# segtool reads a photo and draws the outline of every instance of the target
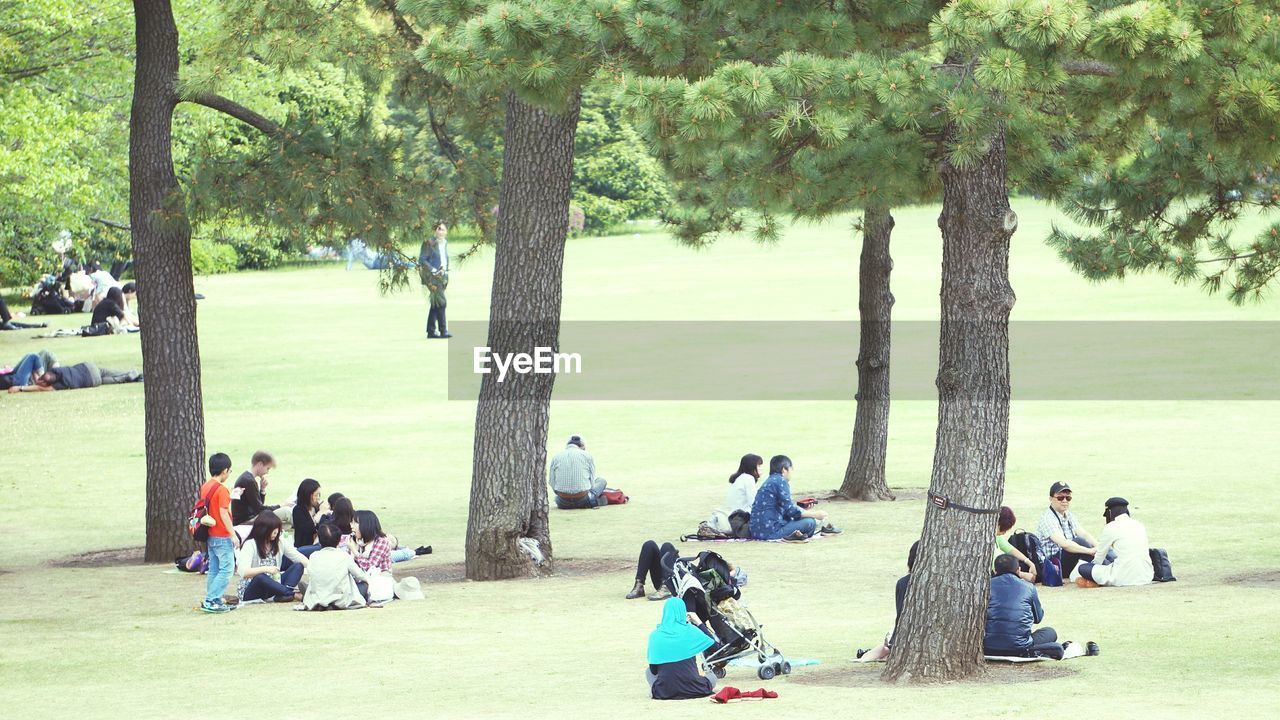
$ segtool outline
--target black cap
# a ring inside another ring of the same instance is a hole
[[[1069,484],[1062,482],[1055,482],[1050,486],[1049,495],[1052,496],[1064,491],[1071,492]]]
[[[1105,503],[1104,518],[1110,521],[1119,515],[1128,514],[1129,511],[1127,499],[1120,497],[1110,497]]]
[[[584,447],[584,443],[580,435],[573,435],[568,440],[567,444],[571,445],[575,445],[581,448]]]

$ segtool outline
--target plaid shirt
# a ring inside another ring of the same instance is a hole
[[[590,453],[574,445],[570,445],[551,459],[549,470],[549,483],[554,493],[575,494],[591,490],[595,476],[594,460]]]
[[[368,572],[372,567],[390,573],[392,564],[391,557],[391,546],[385,537],[379,537],[370,545],[366,545],[367,551],[355,555],[355,562],[360,569]]]
[[[1041,560],[1051,556],[1060,551],[1061,547],[1050,539],[1050,535],[1061,532],[1067,540],[1073,540],[1080,535],[1080,528],[1071,512],[1067,511],[1064,516],[1059,516],[1051,506],[1042,515],[1037,526],[1036,533],[1040,541],[1041,549]]]

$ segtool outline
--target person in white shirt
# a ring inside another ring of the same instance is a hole
[[[88,272],[88,277],[95,283],[90,301],[90,309],[95,308],[105,298],[109,290],[116,287],[121,287],[120,283],[108,272],[100,268],[97,263],[90,263],[86,269]]]
[[[764,462],[761,456],[748,453],[742,457],[737,470],[729,476],[730,487],[722,507],[714,511],[707,522],[711,528],[723,533],[732,533],[731,516],[736,512],[750,513],[755,497],[757,485],[764,469]]]
[[[1109,551],[1114,551],[1114,560],[1104,563],[1089,562],[1078,565],[1073,579],[1080,577],[1102,586],[1132,586],[1150,584],[1154,576],[1146,527],[1131,517],[1127,500],[1120,497],[1112,497],[1106,501],[1104,514],[1107,524],[1102,533],[1097,550],[1098,556],[1106,556]]]

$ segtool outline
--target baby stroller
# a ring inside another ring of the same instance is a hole
[[[731,660],[754,656],[760,663],[757,673],[761,680],[770,680],[778,674],[789,674],[792,666],[779,651],[764,638],[760,625],[740,600],[740,590],[727,562],[716,552],[705,551],[692,558],[676,558],[670,561],[667,576],[667,584],[673,595],[684,600],[687,607],[709,625],[720,642],[720,646],[705,655],[706,662],[718,679],[726,675],[725,667]]]
[[[58,277],[51,274],[42,279],[32,300],[31,315],[41,315],[66,314],[74,311],[74,303],[62,296],[62,286]]]

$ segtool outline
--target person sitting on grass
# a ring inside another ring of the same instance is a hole
[[[232,493],[232,517],[237,527],[252,523],[263,510],[276,511],[279,505],[264,505],[265,493],[268,483],[266,475],[277,465],[272,455],[268,451],[259,450],[252,455],[250,468],[242,473],[236,480]]]
[[[1105,503],[1104,518],[1107,524],[1101,535],[1097,551],[1105,557],[1114,550],[1114,560],[1104,564],[1089,562],[1077,564],[1076,582],[1085,586],[1091,583],[1101,586],[1134,586],[1152,583],[1154,572],[1150,555],[1149,541],[1145,527],[1131,516],[1127,500],[1121,497],[1111,497]],[[1080,577],[1089,582],[1079,583]]]
[[[792,461],[786,455],[776,455],[770,459],[770,476],[758,487],[753,504],[749,525],[751,537],[758,540],[784,540],[796,542],[804,541],[819,531],[825,534],[836,534],[842,531],[826,522],[828,514],[821,510],[804,510],[793,502],[790,492],[790,480],[794,473]]]
[[[112,287],[107,292],[105,298],[94,307],[90,324],[108,323],[115,327],[137,327],[138,323],[137,319],[128,309],[123,289],[119,287]]]
[[[353,533],[353,523],[355,519],[355,512],[352,501],[344,496],[337,499],[331,507],[332,511],[331,516],[328,521],[321,523],[335,526],[340,532],[339,548],[346,550]]]
[[[749,453],[742,456],[737,470],[729,476],[730,487],[722,507],[713,511],[707,523],[711,528],[724,534],[733,534],[736,526],[742,523],[741,517],[749,518],[764,465],[763,457]]]
[[[886,659],[889,655],[893,639],[901,616],[910,582],[910,577],[918,555],[920,542],[916,540],[910,548],[907,560],[908,574],[900,578],[895,584],[895,621],[893,629],[879,646],[870,650],[858,649],[857,654],[857,660],[861,662],[872,662]]]
[[[1098,650],[1097,643],[1089,642],[1087,654],[1074,643],[1060,643],[1055,630],[1049,626],[1033,630],[1033,625],[1042,621],[1044,614],[1035,586],[1017,576],[1019,561],[1012,554],[1001,554],[995,561],[996,576],[992,577],[983,644],[983,655],[1005,657],[1042,657],[1060,660],[1067,656],[1096,655]]]
[[[1072,488],[1066,482],[1054,482],[1049,489],[1050,504],[1039,520],[1036,533],[1040,541],[1042,561],[1047,561],[1055,555],[1060,558],[1062,579],[1073,576],[1074,567],[1081,561],[1088,562],[1094,560],[1097,543],[1091,534],[1080,525],[1071,511]]]
[[[561,509],[588,509],[606,505],[609,501],[602,495],[606,488],[606,481],[595,474],[594,458],[586,450],[582,436],[574,435],[569,438],[565,449],[552,458],[549,468],[549,484],[555,495],[556,506]]]
[[[672,596],[671,592],[665,583],[666,569],[678,555],[677,549],[670,543],[666,541],[660,548],[654,540],[647,540],[642,546],[638,560],[634,587],[625,597],[629,599],[636,599],[645,596],[644,577],[648,575],[655,589],[654,593],[647,597],[652,601],[663,600]]]
[[[1012,509],[1007,506],[1002,506],[999,512],[997,526],[997,532],[995,540],[995,553],[993,557],[993,573],[994,571],[994,558],[1002,554],[1010,554],[1017,558],[1025,570],[1021,569],[1017,571],[1017,575],[1028,582],[1034,583],[1037,577],[1035,564],[1025,555],[1011,545],[1007,537],[1016,523],[1016,517]]]
[[[391,554],[393,549],[374,512],[366,510],[355,511],[352,524],[353,536],[348,548],[360,568],[366,572],[377,571],[390,573],[392,564]]]
[[[298,487],[296,495],[296,501],[292,511],[292,524],[294,535],[294,545],[304,556],[308,556],[320,548],[316,541],[317,526],[325,508],[321,498],[320,485],[316,480],[308,478],[302,481]]]
[[[663,604],[661,621],[649,636],[647,654],[648,665],[645,675],[651,689],[651,698],[662,700],[702,698],[714,693],[715,679],[705,673],[700,661],[700,655],[717,645],[710,632],[695,613],[689,612],[684,601],[677,598],[668,598]]]
[[[340,535],[338,528],[332,524],[323,524],[315,528],[320,547],[308,560],[309,582],[301,605],[296,609],[307,610],[336,610],[357,608],[366,606],[365,594],[361,591],[360,584],[367,584],[368,576],[356,563],[351,555],[337,547]]]
[[[237,585],[237,594],[242,602],[257,600],[280,602],[298,601],[303,597],[296,591],[308,561],[282,534],[282,522],[272,511],[263,511],[253,521],[250,532],[237,553],[236,561],[237,571],[241,578]]]

